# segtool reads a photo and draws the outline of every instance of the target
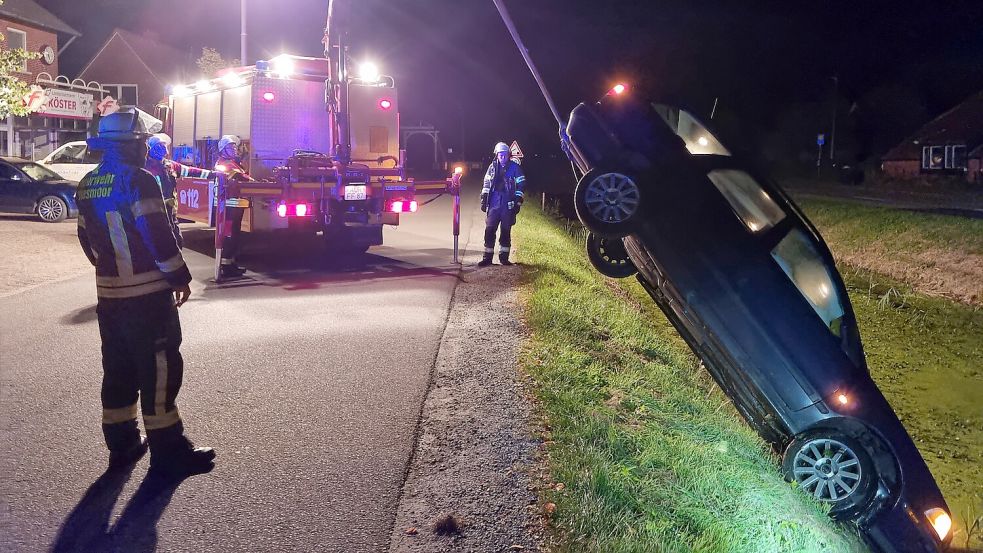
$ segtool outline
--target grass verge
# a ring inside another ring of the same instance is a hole
[[[536,209],[528,209],[514,232],[521,245],[517,257],[525,266],[522,294],[531,335],[520,361],[533,380],[546,430],[547,452],[553,484],[546,496],[557,508],[552,514],[562,551],[645,552],[717,551],[722,552],[845,552],[866,550],[850,527],[831,523],[820,506],[783,481],[771,451],[741,419],[658,310],[633,280],[614,282],[600,276],[587,264],[581,231],[559,225]]]

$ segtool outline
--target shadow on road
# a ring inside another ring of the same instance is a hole
[[[96,305],[92,305],[74,311],[65,316],[61,320],[61,324],[68,325],[73,325],[82,324],[93,321],[97,319]]]
[[[125,508],[118,521],[110,528],[110,521],[114,507],[122,490],[132,473],[131,469],[123,471],[108,471],[93,483],[80,501],[65,520],[51,549],[51,553],[111,552],[140,553],[156,551],[158,538],[157,524],[182,480],[167,480],[149,477],[145,478]]]

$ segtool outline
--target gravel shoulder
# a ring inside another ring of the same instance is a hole
[[[517,353],[526,333],[519,317],[518,282],[521,266],[476,268],[482,249],[483,216],[476,214],[469,236],[461,235],[465,246],[463,267],[432,376],[431,387],[422,409],[416,449],[410,464],[397,510],[390,545],[392,552],[437,552],[454,551],[487,552],[537,550],[542,547],[542,520],[537,513],[536,473],[541,442],[532,431],[532,408],[517,366]]]

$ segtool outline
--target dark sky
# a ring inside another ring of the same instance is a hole
[[[813,0],[809,2],[642,0],[506,0],[509,8],[562,113],[567,113],[578,101],[596,98],[618,79],[640,84],[658,94],[680,99],[705,116],[717,98],[718,110],[759,140],[781,124],[788,111],[831,108],[834,90],[846,111],[873,104],[919,104],[922,118],[938,113],[983,88],[983,0],[957,0],[933,2]],[[491,0],[349,0],[353,7],[352,48],[356,58],[372,58],[398,82],[403,124],[425,121],[438,126],[447,145],[459,146],[463,135],[467,151],[482,155],[496,140],[517,138],[532,150],[556,151],[554,122]],[[73,76],[116,26],[157,33],[164,42],[197,54],[202,46],[214,47],[227,57],[239,57],[239,0],[37,0],[84,34],[62,56],[63,71]],[[318,56],[328,0],[248,0],[250,62],[286,52]]]

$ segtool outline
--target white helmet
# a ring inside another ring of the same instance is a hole
[[[166,147],[170,147],[172,141],[170,137],[165,133],[158,133],[153,135],[149,138],[147,142],[149,147],[153,147],[158,144],[162,144]]]
[[[241,139],[236,135],[223,135],[218,143],[218,152],[220,153],[224,151],[228,145],[233,144],[238,149],[241,144]]]
[[[497,155],[498,153],[505,152],[510,152],[509,146],[503,142],[498,142],[494,148],[493,153]]]

